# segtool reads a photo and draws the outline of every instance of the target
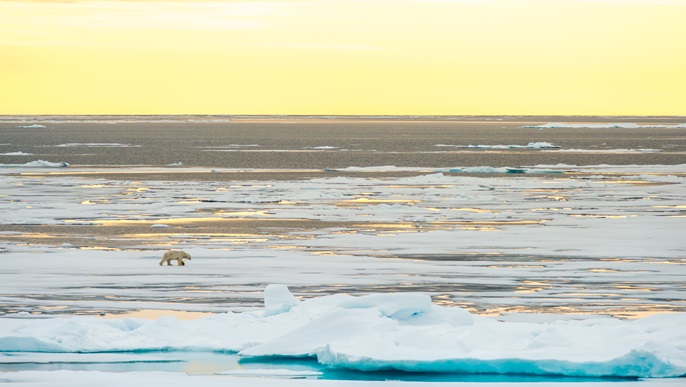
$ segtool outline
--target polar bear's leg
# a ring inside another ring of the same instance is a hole
[[[162,265],[165,261],[169,267],[171,264],[170,260],[173,259],[173,252],[169,251],[163,254],[163,257],[159,264]]]

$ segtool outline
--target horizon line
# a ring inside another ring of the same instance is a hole
[[[130,117],[134,116],[143,117],[157,117],[161,116],[174,117],[295,117],[304,118],[335,117],[389,118],[411,118],[472,117],[587,117],[612,118],[616,117],[655,118],[686,118],[686,114],[680,115],[640,114],[635,115],[627,114],[271,114],[267,113],[263,114],[236,114],[232,113],[222,114],[182,113],[177,113],[127,114],[110,114],[106,113],[88,114],[82,114],[78,113],[70,114],[8,114],[0,113],[0,117],[72,117],[76,116],[89,117],[100,117],[104,116],[125,117]]]

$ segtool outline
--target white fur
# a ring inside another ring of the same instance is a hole
[[[182,261],[185,259],[191,260],[191,256],[187,253],[183,251],[169,250],[163,254],[163,257],[159,264],[161,266],[166,262],[168,266],[172,266],[171,261],[176,260],[178,266],[183,266],[186,264]]]

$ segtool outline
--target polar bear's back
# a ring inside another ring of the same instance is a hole
[[[163,256],[164,259],[169,259],[190,258],[189,254],[183,251],[174,250],[170,250],[166,252],[165,252]]]

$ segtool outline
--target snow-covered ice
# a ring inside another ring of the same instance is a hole
[[[29,153],[21,151],[16,151],[18,152],[14,152],[0,153],[0,156],[29,156],[34,154],[30,153]]]
[[[242,359],[315,358],[321,369],[238,368],[195,379],[190,383],[261,385],[272,378],[319,378],[322,369],[393,370],[415,373],[515,374],[650,378],[640,385],[678,385],[686,374],[686,347],[684,289],[686,246],[683,241],[686,166],[537,165],[518,168],[404,168],[389,166],[344,169],[351,172],[369,172],[369,177],[321,177],[304,180],[242,181],[135,181],[135,167],[130,181],[88,177],[89,170],[42,162],[0,168],[0,226],[143,226],[155,233],[119,235],[107,240],[87,234],[51,246],[50,235],[35,235],[47,244],[13,243],[19,231],[1,232],[2,280],[0,330],[0,365],[71,363],[187,362],[171,353],[231,353]],[[209,235],[193,231],[196,223],[247,220],[332,222],[333,228],[295,230],[285,234],[265,228],[262,233]],[[0,374],[0,380],[38,385],[52,382],[83,386],[103,376],[101,372],[25,371]],[[168,316],[149,319],[123,317],[128,311],[149,309],[209,313],[203,317],[186,320]],[[158,267],[159,255],[168,247],[183,248],[194,257],[186,267]],[[170,375],[145,372],[104,376],[138,386]],[[411,171],[419,175],[406,177],[375,176],[382,171]],[[138,171],[195,171],[182,166]],[[164,384],[189,383],[181,373]],[[99,318],[98,313],[123,313],[121,318]],[[624,319],[633,309],[649,317]],[[337,386],[335,381],[300,380]],[[527,310],[551,311],[547,314],[520,313]],[[79,246],[78,238],[89,240],[88,247]]]
[[[461,147],[483,149],[556,149],[561,147],[554,144],[547,142],[531,142],[526,145],[519,145],[515,144],[505,145],[470,145],[464,146],[454,145],[440,144],[436,144],[436,147]]]
[[[21,168],[25,167],[30,168],[62,168],[70,166],[65,162],[53,162],[42,160],[37,160],[29,162],[22,164],[0,164],[0,168]]]
[[[18,128],[46,128],[46,126],[45,125],[37,124],[33,124],[29,125],[22,125],[16,127]]]
[[[36,362],[43,356],[39,353],[96,353],[156,351],[222,351],[235,352],[244,357],[315,357],[320,364],[366,371],[391,369],[412,372],[526,374],[604,377],[678,377],[686,375],[686,332],[681,328],[686,322],[686,313],[660,315],[629,321],[608,318],[543,322],[503,322],[493,318],[475,316],[460,308],[433,305],[429,297],[421,294],[375,294],[357,297],[343,294],[319,297],[296,302],[286,286],[270,285],[265,293],[265,311],[226,313],[185,321],[169,318],[150,320],[124,318],[109,320],[87,317],[40,319],[5,318],[0,320],[0,362],[8,358],[11,363],[19,353],[27,361],[37,353]],[[293,303],[287,308],[274,308],[270,305],[283,305],[285,300]]]
[[[90,147],[101,148],[121,148],[136,147],[140,147],[140,145],[136,145],[116,143],[65,143],[61,144],[55,145],[55,147],[63,147],[67,148],[76,147],[87,147],[92,148]]]

